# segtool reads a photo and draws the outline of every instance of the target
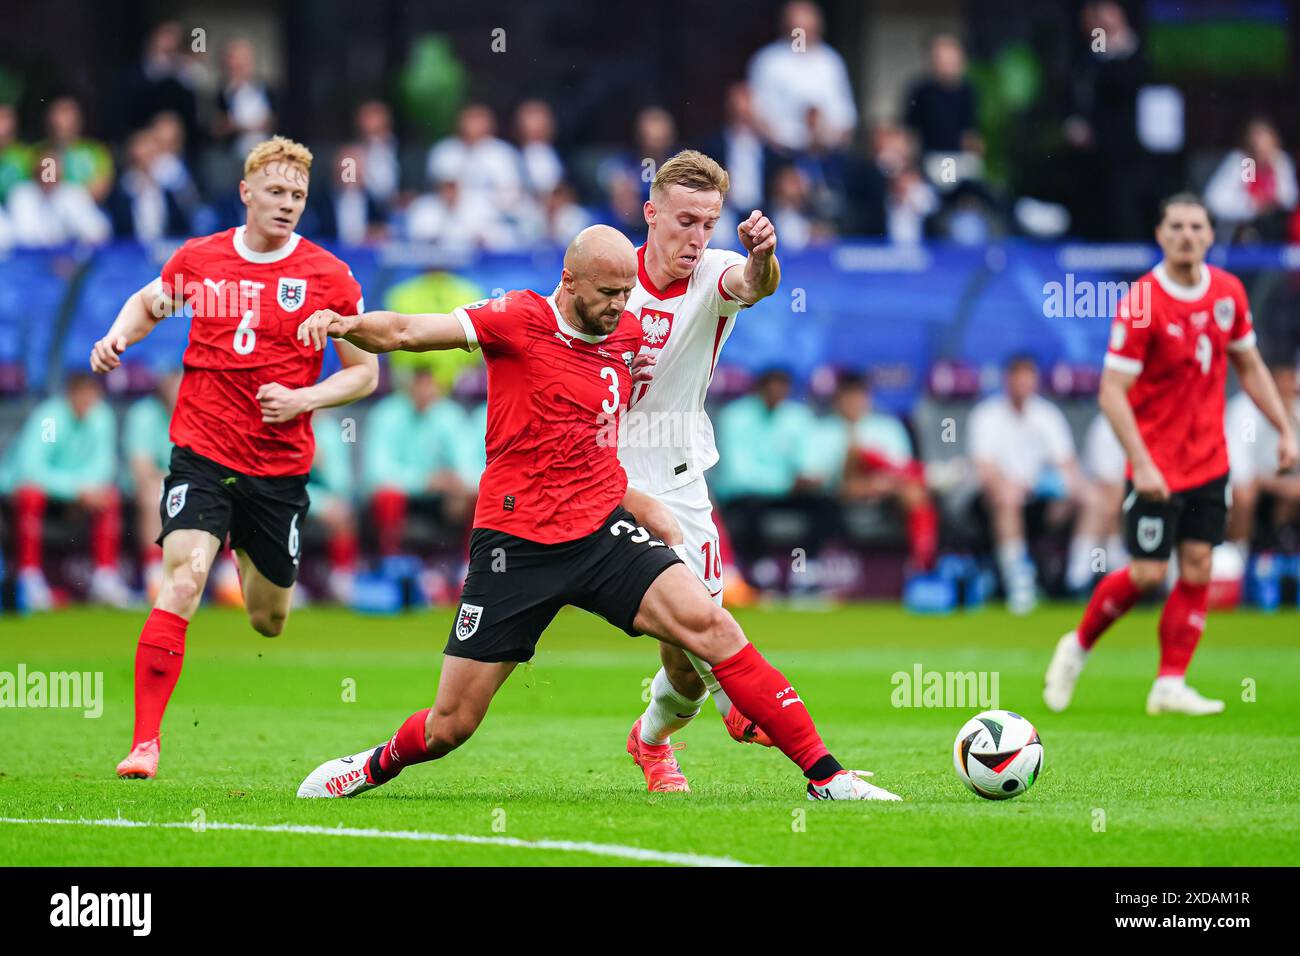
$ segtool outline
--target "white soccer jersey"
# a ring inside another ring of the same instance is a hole
[[[706,250],[690,277],[676,281],[663,290],[654,287],[645,270],[645,247],[638,249],[638,281],[626,307],[640,320],[643,336],[642,352],[657,356],[652,382],[634,384],[618,453],[632,486],[655,495],[686,486],[719,460],[712,427],[704,408],[706,395],[721,349],[733,329],[736,315],[746,305],[727,292],[722,280],[728,269],[745,264],[744,256],[725,250]]]

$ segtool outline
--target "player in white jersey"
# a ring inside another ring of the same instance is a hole
[[[687,149],[665,162],[657,171],[644,212],[648,227],[647,243],[638,252],[638,282],[626,306],[642,322],[643,352],[656,358],[654,379],[634,386],[618,453],[631,485],[655,496],[668,507],[682,528],[684,543],[675,548],[721,606],[723,587],[719,540],[703,472],[718,461],[712,426],[705,412],[705,398],[722,347],[731,333],[739,311],[774,293],[780,281],[774,225],[757,210],[738,226],[738,236],[748,255],[708,248],[729,186],[728,175],[718,163],[699,152]],[[650,792],[689,791],[669,738],[695,716],[710,694],[734,740],[772,745],[766,735],[731,704],[705,663],[674,647],[661,646],[662,667],[652,681],[650,703],[629,734],[628,751],[643,770]]]

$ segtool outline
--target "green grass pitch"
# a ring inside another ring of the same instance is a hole
[[[1147,717],[1142,710],[1156,662],[1155,609],[1138,609],[1102,640],[1067,715],[1051,715],[1040,702],[1041,678],[1055,640],[1077,618],[1078,608],[1050,607],[1018,620],[995,609],[954,617],[919,618],[887,605],[832,610],[751,610],[738,615],[752,640],[793,680],[834,753],[848,766],[876,771],[876,782],[905,796],[901,804],[810,804],[798,771],[778,752],[731,742],[711,705],[679,739],[688,745],[679,756],[694,790],[688,795],[649,796],[623,745],[658,657],[651,639],[629,639],[597,618],[566,609],[544,637],[532,669],[515,671],[474,739],[444,760],[410,769],[390,785],[352,801],[298,801],[295,786],[317,762],[380,742],[414,709],[431,702],[451,610],[380,619],[315,608],[297,612],[279,639],[257,637],[238,613],[204,608],[190,629],[186,665],[165,722],[160,776],[154,781],[118,781],[112,769],[130,744],[133,649],[143,614],[74,610],[0,622],[0,671],[103,671],[105,703],[98,720],[69,709],[0,709],[0,818],[147,822],[171,827],[0,823],[0,859],[11,865],[616,865],[678,861],[672,857],[629,858],[630,848],[767,865],[1288,865],[1300,860],[1300,660],[1296,615],[1215,614],[1189,678],[1200,690],[1229,702],[1222,717]],[[1001,804],[980,800],[959,785],[951,765],[952,736],[978,708],[896,708],[891,674],[925,671],[996,671],[1001,705],[1035,721],[1045,745],[1045,772],[1027,795]],[[407,837],[349,838],[317,830],[266,832],[276,826],[404,832]],[[614,847],[598,854],[570,844]]]

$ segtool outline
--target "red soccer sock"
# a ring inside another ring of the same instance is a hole
[[[918,569],[927,570],[933,566],[937,552],[938,544],[939,514],[934,505],[928,501],[911,509],[907,516],[907,528],[912,562]]]
[[[1159,633],[1161,652],[1158,676],[1181,676],[1185,674],[1206,625],[1206,614],[1208,609],[1209,585],[1193,585],[1179,579],[1166,601],[1159,623]]]
[[[375,524],[380,554],[386,556],[398,554],[400,550],[402,534],[405,524],[407,502],[405,494],[399,490],[391,488],[381,488],[372,497],[372,513]]]
[[[762,656],[752,644],[746,644],[742,650],[713,667],[713,673],[729,698],[740,711],[763,728],[780,750],[806,772],[829,754],[805,706],[786,678]]]
[[[1077,630],[1080,645],[1086,650],[1090,650],[1099,638],[1112,623],[1131,609],[1141,595],[1141,591],[1133,582],[1128,567],[1123,567],[1105,576],[1095,589],[1087,606]]]
[[[46,497],[40,489],[32,486],[25,486],[16,490],[13,497],[15,512],[15,546],[18,569],[23,570],[40,569],[42,564],[43,542],[43,520],[46,504]]]
[[[115,489],[109,489],[106,493],[106,503],[104,507],[90,516],[90,541],[93,558],[97,568],[117,568],[119,559],[122,528],[121,523],[121,501]]]
[[[168,611],[154,608],[147,619],[138,642],[135,664],[135,719],[133,745],[159,737],[161,720],[182,668],[186,632],[189,621]]]
[[[336,532],[329,538],[329,559],[331,570],[340,571],[350,571],[355,568],[358,552],[358,543],[356,534],[350,530]]]
[[[426,748],[425,727],[432,708],[425,708],[408,717],[389,741],[380,749],[377,760],[372,758],[367,767],[373,782],[382,783],[394,777],[406,766],[436,759],[443,755],[430,753]]]

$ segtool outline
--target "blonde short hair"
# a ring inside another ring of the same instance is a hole
[[[274,162],[285,162],[301,165],[309,174],[314,156],[309,149],[302,144],[282,136],[277,135],[254,146],[247,155],[244,164],[244,174],[245,178]]]
[[[691,191],[706,190],[717,190],[724,199],[729,189],[729,176],[725,169],[710,157],[696,150],[683,150],[664,162],[658,169],[652,184],[652,192],[663,196],[671,185],[680,185]]]

